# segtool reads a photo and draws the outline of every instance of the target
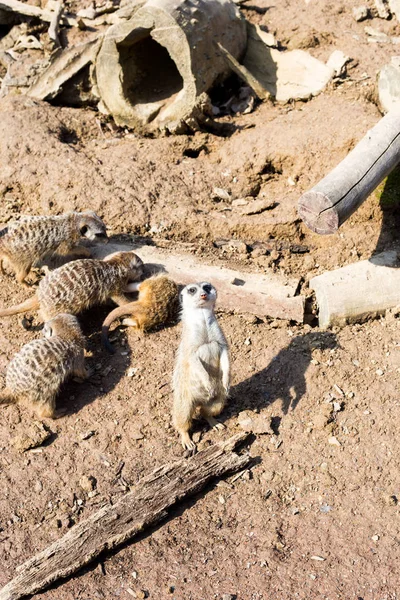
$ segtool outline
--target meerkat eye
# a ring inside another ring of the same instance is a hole
[[[88,227],[85,225],[81,227],[80,232],[83,237],[88,231]]]
[[[204,284],[203,289],[204,291],[209,294],[211,293],[211,285],[207,285],[209,284],[205,285]]]
[[[196,292],[196,288],[194,287],[190,287],[189,289],[188,287],[188,292],[190,295],[194,295]]]

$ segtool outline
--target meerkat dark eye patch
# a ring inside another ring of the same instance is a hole
[[[208,284],[207,285],[203,285],[202,288],[207,294],[210,294],[211,292],[212,286]]]
[[[188,287],[188,292],[190,295],[194,295],[196,293],[197,289],[196,287],[190,287],[189,289]]]
[[[80,232],[83,237],[88,231],[88,227],[85,225],[81,227]]]

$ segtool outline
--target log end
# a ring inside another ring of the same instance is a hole
[[[298,214],[310,230],[316,233],[323,235],[333,234],[338,230],[339,224],[339,216],[332,204],[330,199],[324,194],[318,191],[310,190],[301,196],[298,203]]]

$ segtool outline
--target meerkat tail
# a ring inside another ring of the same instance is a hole
[[[34,296],[22,303],[9,308],[0,310],[0,317],[13,315],[30,311],[31,310],[38,310],[40,305],[38,298],[36,293]]]
[[[104,321],[102,327],[102,342],[104,346],[109,353],[114,354],[115,351],[108,338],[108,334],[109,328],[114,321],[118,318],[123,316],[130,315],[134,314],[134,310],[138,303],[136,301],[120,306],[116,307],[113,311],[110,312]]]
[[[6,388],[5,389],[0,391],[0,405],[6,405],[15,403],[15,399],[11,392]]]

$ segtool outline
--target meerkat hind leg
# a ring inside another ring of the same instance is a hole
[[[19,283],[26,287],[31,287],[31,285],[29,282],[25,281],[25,279],[29,273],[31,268],[31,265],[21,265],[23,266],[18,266],[16,269],[16,278],[18,282]]]
[[[219,430],[223,430],[227,427],[222,423],[217,420],[214,415],[218,415],[222,410],[223,406],[223,402],[216,402],[210,406],[204,405],[200,407],[200,413],[203,417],[208,423],[211,428]]]

